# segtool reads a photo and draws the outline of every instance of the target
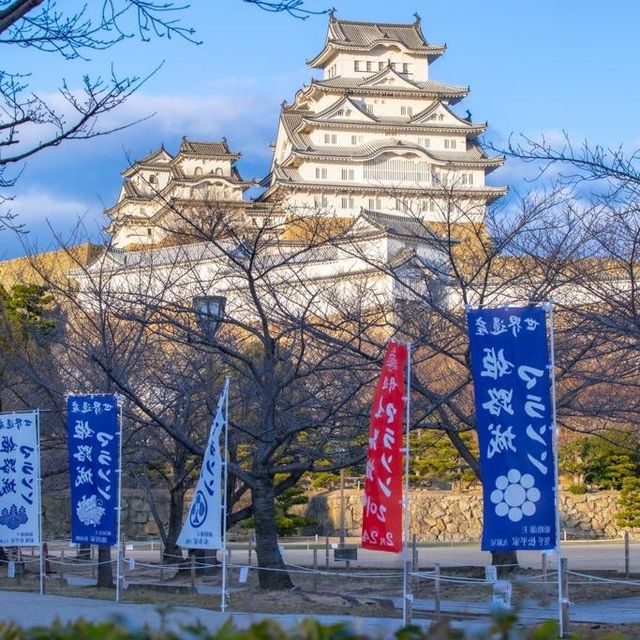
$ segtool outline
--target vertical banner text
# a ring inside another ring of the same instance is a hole
[[[69,458],[72,530],[72,542],[84,544],[117,545],[117,510],[119,503],[118,489],[119,455],[118,401],[115,395],[74,395],[67,398],[68,452]]]
[[[178,543],[181,547],[188,548],[221,549],[223,545],[222,538],[222,459],[220,447],[220,438],[222,429],[226,424],[227,417],[224,413],[229,384],[228,379],[218,402],[215,416],[211,428],[200,476],[187,517],[178,539]]]
[[[375,550],[398,552],[402,551],[402,483],[403,461],[402,455],[405,381],[405,370],[407,359],[407,345],[390,340],[387,346],[382,369],[374,395],[371,411],[364,490],[363,522],[362,533],[362,547]]]
[[[35,546],[40,544],[39,526],[40,510],[40,463],[37,416],[36,412],[0,413],[0,546]]]
[[[484,503],[483,550],[547,550],[556,547],[556,498],[557,486],[553,446],[553,417],[550,390],[551,381],[545,310],[538,307],[469,310],[468,315],[472,375],[474,383],[475,403]]]

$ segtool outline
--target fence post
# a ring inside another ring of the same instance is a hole
[[[413,534],[412,547],[412,569],[411,592],[416,593],[419,582],[419,577],[416,575],[419,570],[419,559],[417,545],[417,538],[416,534]]]
[[[436,617],[440,617],[441,611],[441,606],[440,583],[440,564],[436,563],[434,568],[435,578],[434,582],[435,594],[435,613]]]
[[[119,594],[120,600],[122,600],[122,592],[127,588],[126,573],[128,562],[125,562],[124,556],[121,561],[120,580],[120,588],[121,590]],[[122,545],[123,550],[125,545]],[[124,554],[124,551],[121,552]]]
[[[628,579],[630,575],[630,536],[628,531],[624,531],[624,553],[625,571],[625,575]]]
[[[325,566],[328,571],[329,568],[330,557],[329,550],[330,546],[329,545],[329,537],[330,536],[326,535],[325,544],[325,557],[326,555],[325,562]]]
[[[409,590],[405,595],[406,599],[405,608],[406,613],[405,620],[407,626],[412,625],[412,611],[413,597],[413,593]],[[408,572],[410,559],[405,555],[403,562],[405,563],[404,570]]]
[[[251,566],[252,562],[252,545],[253,539],[252,535],[249,536],[248,545],[248,566]]]
[[[191,554],[190,557],[191,562],[190,565],[190,572],[191,592],[192,594],[196,592],[195,581],[196,571],[195,562],[195,558],[196,560],[195,554]]]
[[[544,550],[541,555],[542,574],[543,580],[543,605],[547,605],[549,601],[549,594],[547,582],[548,577],[547,575],[548,569],[547,554]]]
[[[318,549],[314,546],[313,553],[313,572],[314,570],[313,579],[313,585],[314,591],[317,591],[318,585]]]
[[[561,637],[564,638],[568,637],[569,633],[569,604],[570,606],[568,588],[568,565],[567,558],[561,558],[561,585],[562,585],[560,602],[561,606],[561,616],[560,625]]]
[[[61,584],[64,584],[65,580],[64,575],[64,570],[65,552],[64,548],[61,550],[60,561],[59,577]]]

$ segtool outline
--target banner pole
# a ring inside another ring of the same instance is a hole
[[[549,321],[549,334],[550,344],[549,348],[550,358],[551,401],[552,413],[552,421],[553,435],[552,439],[553,449],[555,481],[556,485],[555,490],[555,505],[556,543],[558,594],[558,610],[559,632],[560,638],[564,638],[565,631],[564,627],[563,608],[562,571],[562,547],[560,537],[560,515],[559,492],[559,464],[558,460],[559,454],[559,441],[556,417],[556,398],[555,375],[554,318],[553,302],[550,301],[545,304],[545,308]]]
[[[405,397],[405,466],[404,470],[405,476],[403,504],[404,543],[403,550],[403,625],[406,626],[409,622],[409,601],[413,596],[408,591],[409,536],[410,529],[409,522],[409,481],[410,459],[410,440],[411,384],[411,343],[407,341],[407,355]]]
[[[40,410],[36,409],[35,413],[36,431],[36,437],[38,445],[38,486],[40,511],[38,515],[38,526],[40,551],[39,568],[40,578],[39,583],[40,595],[44,595],[44,556],[43,552],[44,548],[43,537],[43,525],[42,490],[42,475],[41,466],[40,443]]]
[[[221,589],[221,612],[225,613],[226,605],[227,550],[227,519],[228,497],[228,465],[229,461],[228,448],[229,412],[229,387],[230,379],[227,375],[225,379],[225,425],[224,446],[225,450],[224,467],[225,470],[223,492],[224,492],[222,520],[223,536],[222,580]]]
[[[117,547],[116,570],[116,602],[119,603],[120,599],[121,567],[121,529],[122,481],[122,444],[123,422],[123,407],[119,395],[117,398],[119,419],[119,441],[118,464],[118,491],[117,524]]]

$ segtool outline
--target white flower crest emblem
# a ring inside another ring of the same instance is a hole
[[[522,474],[518,469],[510,469],[506,475],[499,476],[496,480],[496,489],[491,493],[490,500],[495,505],[495,514],[501,517],[508,517],[511,522],[518,522],[525,516],[533,516],[536,511],[535,503],[539,501],[541,496],[539,489],[535,487],[535,478],[530,474]]]

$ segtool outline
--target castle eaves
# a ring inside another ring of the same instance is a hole
[[[398,23],[372,23],[353,21],[339,20],[332,16],[329,23],[324,49],[306,63],[312,67],[322,67],[334,50],[369,50],[381,44],[394,43],[412,52],[423,55],[431,60],[445,52],[447,46],[438,44],[429,44],[424,37],[421,28],[419,18],[412,24]]]
[[[350,92],[357,94],[364,93],[368,94],[385,93],[389,94],[398,93],[404,95],[415,93],[422,94],[430,97],[449,98],[457,101],[467,96],[469,92],[469,87],[450,85],[433,80],[421,81],[411,81],[408,86],[388,84],[376,86],[370,84],[371,78],[358,79],[354,78],[336,77],[331,79],[313,80],[307,89],[307,91],[317,87],[323,90]]]

